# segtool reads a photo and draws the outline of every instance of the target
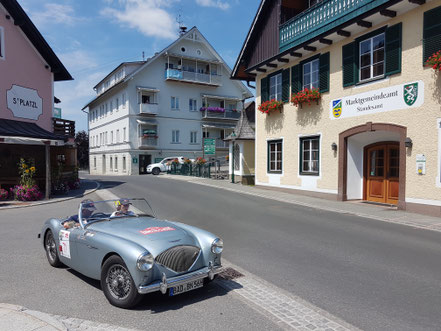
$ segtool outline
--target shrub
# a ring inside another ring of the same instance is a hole
[[[11,188],[11,193],[14,197],[16,200],[23,201],[33,201],[40,200],[43,198],[43,194],[39,189],[37,185],[29,186],[19,185],[17,185],[13,188]]]
[[[9,195],[7,190],[4,189],[0,189],[0,201],[7,200]]]

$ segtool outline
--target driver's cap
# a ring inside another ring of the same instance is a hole
[[[96,208],[93,201],[89,199],[85,199],[87,200],[83,200],[81,204],[82,204],[82,209],[86,209],[90,211],[92,211],[96,210]]]

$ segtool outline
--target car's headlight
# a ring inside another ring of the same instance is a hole
[[[142,254],[138,257],[137,264],[138,269],[142,271],[147,271],[151,269],[153,267],[154,259],[152,255],[149,253],[147,252]]]
[[[219,238],[216,238],[213,242],[211,246],[211,251],[216,254],[218,254],[222,253],[223,249],[223,240]]]

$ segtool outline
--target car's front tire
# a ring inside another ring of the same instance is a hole
[[[156,167],[152,170],[152,174],[155,175],[159,175],[160,173],[160,169]]]
[[[51,230],[48,230],[45,235],[45,237],[44,244],[47,258],[50,265],[54,267],[59,267],[63,266],[63,265],[59,258],[58,253],[57,245],[56,244],[55,239]]]
[[[106,297],[111,304],[118,307],[127,309],[135,306],[139,302],[142,297],[138,292],[136,286],[124,261],[118,255],[113,255],[104,262],[101,273],[101,287]]]

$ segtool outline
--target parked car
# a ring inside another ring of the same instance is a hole
[[[146,168],[147,173],[151,173],[154,175],[158,175],[161,173],[159,172],[164,172],[168,170],[167,165],[167,163],[171,162],[176,159],[178,159],[179,163],[182,164],[184,163],[184,157],[182,156],[176,156],[174,157],[169,157],[165,158],[161,161],[158,163],[151,164],[147,166],[147,170]]]
[[[49,264],[54,267],[67,266],[90,278],[100,280],[102,289],[107,299],[112,305],[123,308],[133,308],[145,294],[157,291],[173,296],[198,288],[203,287],[205,283],[214,279],[215,275],[221,272],[221,256],[223,249],[223,240],[204,230],[181,223],[162,220],[155,218],[148,202],[143,199],[125,199],[94,202],[88,200],[80,204],[77,216],[67,218],[54,218],[47,220],[38,236],[42,241]],[[119,212],[115,211],[116,206],[121,208]]]

